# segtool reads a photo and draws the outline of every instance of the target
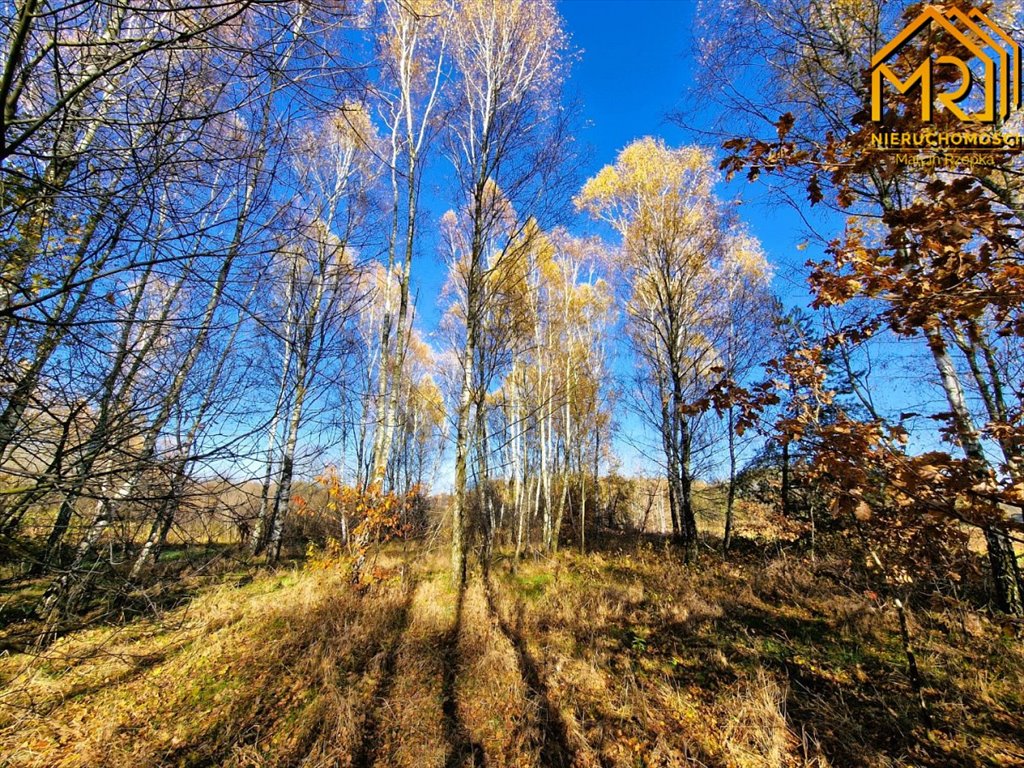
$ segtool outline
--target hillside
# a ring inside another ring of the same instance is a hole
[[[226,573],[191,600],[156,617],[69,634],[36,657],[16,653],[4,657],[0,749],[8,766],[681,766],[877,766],[1024,765],[1024,721],[1020,708],[1024,653],[1005,626],[962,606],[915,605],[911,627],[932,727],[926,727],[910,684],[896,615],[858,588],[861,577],[828,559],[812,564],[796,550],[746,547],[727,562],[709,549],[689,568],[661,541],[608,536],[597,552],[528,559],[511,575],[507,557],[498,557],[488,576],[474,568],[463,591],[453,590],[445,560],[418,545],[393,546],[375,562],[373,585],[355,589],[339,562],[318,560],[248,578]]]

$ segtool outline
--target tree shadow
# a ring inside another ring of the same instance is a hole
[[[927,738],[903,662],[895,645],[891,654],[883,649],[846,640],[826,616],[799,618],[737,599],[723,601],[724,616],[717,620],[689,626],[689,642],[705,640],[729,653],[732,658],[721,674],[725,680],[744,666],[757,665],[776,672],[786,681],[785,715],[795,732],[812,733],[822,751],[837,765],[874,767],[898,755],[912,755],[916,766],[979,765],[978,759],[948,740]],[[938,710],[933,711],[938,729],[974,729],[970,725],[944,722]],[[861,682],[848,679],[852,668],[865,677]],[[744,645],[749,650],[745,658],[735,652]]]
[[[388,666],[397,629],[407,623],[412,589],[393,602],[376,603],[363,599],[339,604],[346,596],[342,594],[311,608],[297,603],[251,634],[246,633],[246,649],[231,665],[201,681],[203,688],[190,694],[193,715],[199,716],[212,708],[209,725],[152,762],[156,765],[183,765],[206,768],[223,765],[243,752],[270,756],[276,748],[272,734],[286,728],[294,740],[284,748],[286,754],[275,757],[278,765],[300,765],[324,738],[332,738],[325,731],[335,719],[321,692],[332,677],[316,670],[324,669],[323,662],[328,660],[338,669],[338,680],[353,680],[365,675],[384,654],[382,682],[389,679]],[[281,705],[281,692],[294,683],[295,675],[301,675],[310,696]],[[365,621],[374,621],[376,631],[360,634],[358,642],[351,642],[343,629]],[[237,690],[224,708],[211,707],[219,690]],[[305,711],[316,712],[307,719],[302,719]],[[373,737],[362,736],[371,745]],[[238,658],[247,662],[239,666]]]
[[[576,751],[570,743],[567,725],[561,714],[551,701],[550,693],[537,664],[528,652],[522,632],[523,615],[521,604],[517,613],[516,626],[512,627],[503,619],[497,608],[490,578],[485,574],[484,581],[488,610],[514,649],[519,673],[527,686],[527,697],[539,716],[538,723],[541,740],[540,747],[540,764],[548,768],[571,768],[576,758]]]
[[[220,583],[238,567],[247,564],[238,545],[213,543],[201,545],[180,544],[166,547],[158,563],[149,567],[138,581],[130,580],[125,569],[132,561],[131,554],[125,556],[119,567],[111,567],[108,557],[98,557],[87,565],[89,587],[78,607],[50,625],[41,617],[40,608],[47,589],[63,571],[55,567],[42,575],[25,575],[0,581],[0,652],[21,653],[52,645],[57,640],[80,631],[101,626],[112,627],[127,625],[140,618],[161,615],[186,605],[212,585]]]
[[[482,745],[474,740],[471,734],[459,715],[456,690],[459,661],[458,641],[462,625],[465,591],[465,584],[458,587],[456,602],[455,618],[452,628],[444,635],[442,651],[442,709],[445,721],[445,729],[449,744],[449,750],[444,768],[478,768],[486,765],[486,758]]]
[[[371,768],[378,761],[382,733],[384,704],[390,697],[394,682],[398,655],[405,634],[411,618],[411,608],[417,580],[410,578],[406,585],[406,592],[396,626],[395,630],[391,636],[391,641],[386,648],[381,667],[380,676],[371,695],[372,707],[365,719],[359,744],[352,757],[351,768]],[[320,736],[324,725],[322,721],[310,743],[314,744]]]

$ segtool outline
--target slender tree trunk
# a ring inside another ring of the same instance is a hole
[[[524,540],[524,533],[527,509],[527,499],[529,495],[529,482],[527,481],[524,489],[522,489],[517,498],[516,505],[516,515],[517,521],[516,530],[515,551],[512,565],[513,573],[517,569],[519,560],[522,556]]]
[[[544,494],[544,501],[542,523],[542,536],[544,549],[550,551],[551,548],[553,526],[552,513],[552,480],[550,466],[550,443],[552,427],[550,414],[551,406],[547,378],[545,377],[545,384],[542,390],[542,411],[540,421],[540,473]]]
[[[666,484],[665,493],[660,494],[660,506],[661,532],[663,535],[668,533],[669,521],[666,515],[666,506],[670,506],[668,497],[670,496],[670,488],[668,484]]]
[[[941,383],[953,416],[954,425],[966,456],[982,475],[988,474],[989,468],[980,440],[978,431],[974,425],[955,366],[948,353],[945,342],[937,327],[926,331],[927,342],[940,376]],[[1024,596],[1022,596],[1021,579],[1012,542],[1002,525],[997,523],[984,526],[996,603],[1001,611],[1015,615],[1024,615]]]
[[[570,357],[567,353],[564,371],[565,379],[565,403],[563,408],[564,428],[564,450],[565,454],[563,488],[554,527],[551,551],[557,551],[560,543],[560,537],[564,516],[569,498],[570,466],[571,446],[574,438],[571,409],[571,405],[573,393],[572,376]]]
[[[131,354],[131,333],[136,323],[152,274],[152,266],[144,271],[133,294],[114,351],[114,358],[103,380],[97,417],[81,450],[71,485],[64,489],[55,522],[48,539],[45,552],[35,572],[41,572],[54,563],[74,515],[77,504],[88,480],[93,476],[95,467],[104,451],[109,450],[115,428],[117,404],[126,400],[133,387],[142,361],[149,353],[158,334],[170,312],[170,304],[181,285],[181,279],[155,322],[156,329],[135,353],[135,361],[128,365]],[[24,504],[33,503],[34,494],[27,494],[19,503]]]
[[[90,276],[76,293],[72,293],[72,286],[83,266],[98,226],[105,217],[112,198],[108,194],[101,201],[86,226],[74,260],[64,280],[64,290],[51,314],[52,318],[40,342],[36,347],[32,363],[20,376],[7,398],[7,402],[0,414],[0,467],[5,463],[17,429],[29,405],[32,394],[36,391],[42,371],[71,329],[75,319],[92,292],[96,277],[101,273],[115,249],[119,237],[115,235],[101,257],[95,261],[90,269]],[[116,223],[118,233],[128,216],[125,212]]]
[[[681,419],[681,428],[682,453],[680,461],[680,472],[679,479],[682,495],[680,506],[680,513],[682,517],[686,563],[693,562],[697,556],[697,529],[692,499],[691,454],[691,442],[692,438],[687,420]]]
[[[976,320],[967,324],[966,336],[958,329],[954,329],[954,339],[966,358],[973,378],[977,386],[990,421],[997,424],[1004,424],[1009,421],[1003,382],[991,345],[986,342]],[[1024,467],[1021,460],[1021,445],[1019,440],[1011,437],[1002,437],[996,441],[1000,447],[1008,472],[1017,481],[1024,479]],[[984,367],[978,357],[979,350],[984,358]]]
[[[186,472],[187,458],[181,458],[175,468],[168,495],[161,503],[160,509],[153,521],[147,538],[135,560],[129,575],[129,580],[134,581],[138,579],[146,565],[150,562],[157,562],[173,523],[176,509],[183,495],[187,477]]]
[[[293,275],[286,285],[284,301],[286,305],[281,373],[277,396],[267,434],[266,461],[264,475],[261,488],[260,504],[252,530],[249,545],[251,553],[255,556],[261,554],[267,545],[270,529],[269,523],[273,514],[271,488],[276,460],[278,430],[287,397],[294,350],[294,314],[293,299],[295,275]]]
[[[454,499],[452,512],[451,563],[453,581],[460,586],[465,583],[466,573],[466,508],[468,443],[469,422],[472,399],[473,373],[472,369],[475,356],[475,346],[474,342],[475,328],[471,313],[467,318],[467,337],[462,357],[463,370],[463,378],[457,413],[455,456]],[[471,285],[470,292],[475,291]]]
[[[586,515],[586,494],[587,490],[586,485],[586,474],[581,471],[580,506],[580,550],[581,554],[585,554],[585,550],[586,542],[585,537]]]
[[[240,244],[242,220],[237,225],[233,248],[223,261],[205,308],[197,336],[173,377],[167,392],[163,396],[158,413],[147,427],[142,448],[117,492],[111,495],[104,494],[97,504],[95,515],[70,567],[47,591],[41,603],[48,625],[59,619],[62,613],[76,609],[88,586],[89,574],[83,572],[83,567],[103,533],[111,523],[121,502],[132,495],[156,453],[158,439],[171,417],[174,407],[178,402],[189,375],[204,346],[218,308]],[[164,312],[165,318],[173,297]]]
[[[42,252],[45,236],[59,199],[92,144],[114,101],[111,97],[119,85],[122,74],[110,73],[101,88],[89,88],[70,101],[51,145],[53,149],[46,168],[27,193],[29,214],[14,248],[0,271],[0,348],[6,345],[8,334],[16,323],[11,310],[15,292],[26,290],[25,283],[31,267]],[[105,31],[95,47],[98,55],[87,55],[81,63],[83,72],[104,67],[110,49],[108,44],[120,37],[127,10],[127,6],[118,6],[110,16]],[[3,124],[4,130],[15,118],[15,103],[4,103],[3,108]],[[95,96],[89,116],[83,112]],[[24,8],[37,4],[33,1]],[[4,85],[10,87],[9,79]]]
[[[662,391],[661,420],[661,430],[663,449],[666,460],[666,492],[671,523],[673,540],[678,543],[682,541],[682,533],[678,506],[681,490],[678,486],[678,457],[673,433],[675,428],[667,399]]]
[[[488,440],[486,421],[485,388],[482,384],[478,383],[475,411],[477,451],[478,478],[477,482],[481,516],[484,528],[484,569],[489,568],[492,547],[495,534],[496,522],[494,515],[491,494],[488,487],[489,481]]]
[[[282,540],[283,524],[289,513],[294,469],[294,460],[299,428],[301,421],[304,387],[300,384],[288,426],[285,446],[274,506],[274,513],[270,522],[270,533],[268,539],[266,557],[268,563],[278,562]]]
[[[735,447],[734,416],[733,406],[729,406],[727,413],[728,443],[729,471],[729,478],[727,491],[725,525],[723,540],[723,551],[727,552],[731,545],[732,540],[734,505],[736,490],[736,473],[737,467]]]
[[[296,350],[295,392],[291,415],[287,427],[284,450],[273,511],[270,521],[266,555],[268,563],[276,563],[280,554],[283,526],[290,510],[295,453],[311,371],[315,371],[322,349],[313,360],[313,341],[325,320],[321,305],[328,290],[327,259],[323,252],[318,255],[321,260],[315,286],[300,325],[301,335]]]
[[[790,450],[788,438],[783,437],[781,445],[781,460],[782,464],[781,491],[781,497],[782,513],[787,519],[791,517],[792,510],[791,503],[790,474]]]
[[[187,480],[192,451],[207,414],[215,399],[216,390],[242,324],[244,315],[240,313],[239,318],[226,342],[213,370],[197,411],[193,416],[192,423],[180,449],[180,457],[174,462],[170,492],[167,498],[163,500],[160,510],[153,522],[148,536],[133,565],[129,578],[133,581],[137,579],[146,565],[151,561],[156,562],[165,544],[182,498]],[[254,283],[253,287],[241,307],[246,310],[259,285]]]

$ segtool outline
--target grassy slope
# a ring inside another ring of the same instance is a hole
[[[0,766],[469,766],[877,766],[1024,765],[1024,718],[1021,714],[1024,655],[1020,643],[980,614],[918,609],[912,621],[935,727],[924,729],[908,683],[895,618],[827,573],[783,556],[752,554],[726,562],[708,552],[698,567],[686,568],[660,545],[628,545],[623,550],[525,561],[513,576],[503,559],[486,579],[477,572],[461,595],[451,587],[440,556],[419,552],[406,570],[393,558],[382,582],[362,594],[353,591],[338,570],[288,570],[206,589],[186,606],[155,619],[71,634],[38,657],[20,654],[0,659]]]

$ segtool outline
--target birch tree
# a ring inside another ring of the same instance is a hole
[[[671,149],[651,138],[636,141],[621,152],[614,166],[606,166],[582,188],[576,205],[612,225],[623,238],[616,264],[621,284],[629,286],[625,299],[629,337],[643,373],[641,388],[642,411],[660,434],[674,534],[684,546],[688,560],[696,555],[697,531],[692,501],[694,420],[721,364],[713,320],[720,297],[720,268],[730,253],[736,253],[738,242],[735,225],[724,215],[712,189],[717,178],[708,151],[695,147]]]
[[[364,219],[366,208],[365,188],[371,187],[375,170],[372,151],[374,136],[367,112],[359,105],[349,104],[336,113],[319,129],[310,128],[301,138],[294,154],[302,191],[296,202],[296,226],[293,243],[283,243],[278,253],[283,280],[282,375],[277,403],[289,405],[283,420],[276,482],[272,501],[267,490],[252,535],[253,552],[267,551],[269,560],[276,560],[280,549],[282,528],[290,507],[297,446],[307,397],[318,375],[320,364],[333,349],[332,340],[347,332],[359,304],[357,271],[353,262],[351,241]],[[275,442],[278,416],[274,413],[269,439]]]
[[[460,357],[462,379],[455,414],[455,470],[452,518],[452,572],[459,584],[465,579],[466,537],[465,531],[472,404],[479,399],[477,366],[480,326],[487,299],[484,286],[486,275],[518,241],[531,214],[531,202],[542,195],[542,175],[553,170],[562,150],[552,138],[557,135],[557,98],[565,40],[554,5],[546,0],[528,3],[521,0],[467,0],[461,3],[453,20],[450,45],[457,78],[456,106],[450,120],[447,139],[461,198],[461,217],[451,216],[448,241],[453,260],[462,263],[465,331]]]
[[[401,378],[411,330],[410,286],[412,262],[416,251],[418,206],[422,175],[432,140],[437,135],[437,116],[445,106],[443,88],[447,82],[447,46],[454,5],[446,0],[428,0],[412,3],[401,0],[385,0],[377,8],[383,30],[378,47],[383,82],[379,90],[383,117],[388,133],[388,163],[392,198],[390,230],[387,249],[387,271],[398,275],[396,290],[388,283],[384,298],[384,313],[380,329],[380,358],[377,387],[377,427],[374,434],[372,484],[383,482],[391,452],[402,387]]]
[[[732,172],[744,169],[752,179],[767,171],[815,203],[827,204],[851,216],[845,232],[810,276],[817,307],[859,306],[858,315],[829,336],[824,345],[849,351],[851,338],[861,347],[888,334],[918,341],[910,347],[934,371],[929,381],[946,405],[947,427],[931,439],[951,434],[961,453],[978,487],[990,487],[996,474],[1018,475],[1018,420],[1000,408],[995,391],[1015,387],[997,360],[997,348],[1012,356],[1004,341],[1015,334],[1008,319],[1019,311],[1013,277],[1002,269],[1001,254],[1020,253],[1015,232],[1022,224],[1019,196],[1019,162],[1010,157],[952,174],[923,173],[909,166],[880,162],[867,150],[874,125],[860,118],[867,108],[870,88],[858,62],[867,61],[907,19],[900,20],[900,5],[780,1],[737,3],[746,30],[757,29],[760,43],[743,58],[752,69],[775,71],[779,76],[744,105],[732,104],[730,110],[748,121],[747,134],[727,142],[733,155],[723,163]],[[1006,515],[983,494],[974,498],[978,525],[985,532],[995,600],[1002,610],[1024,613],[1024,604]],[[946,131],[991,132],[994,127],[964,123],[947,110],[938,110],[932,123],[923,126],[917,89],[888,95],[884,129],[897,132]],[[957,41],[941,36],[924,41],[916,40],[905,50],[899,68],[924,58],[957,52]],[[906,432],[897,414],[874,410],[875,425],[863,421],[858,429],[873,433],[881,423],[898,435]],[[1014,3],[992,9],[994,20],[1015,25],[1020,6]],[[891,462],[906,463],[904,443],[893,438],[882,442]],[[953,508],[958,491],[951,487],[943,506],[949,515],[963,516]],[[723,41],[723,33],[708,35],[709,51]],[[934,239],[931,227],[949,234]],[[981,286],[1002,285],[994,293]],[[754,17],[766,24],[746,24]]]

